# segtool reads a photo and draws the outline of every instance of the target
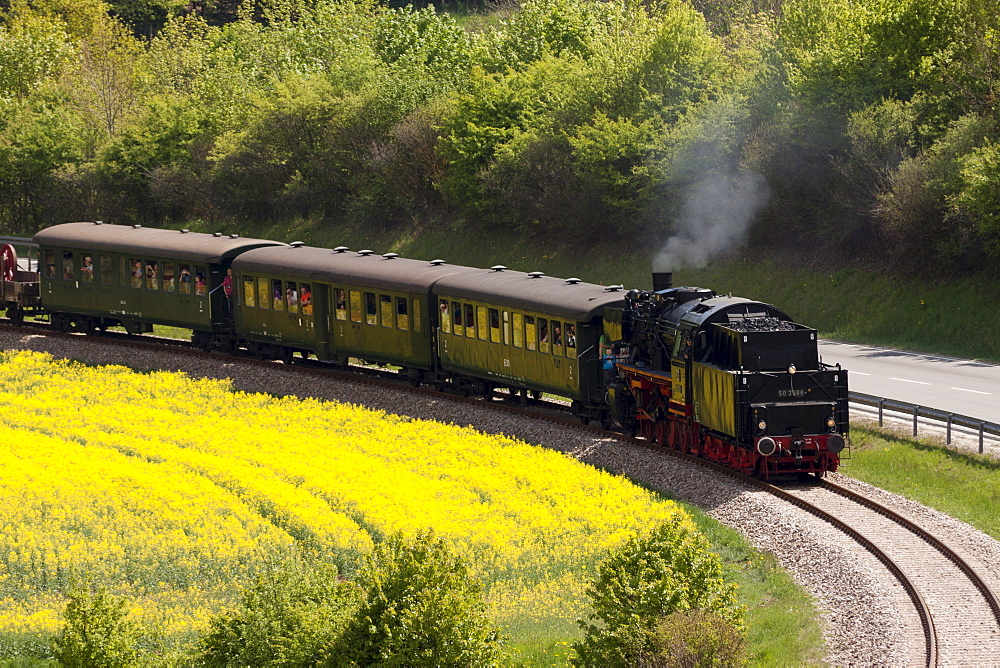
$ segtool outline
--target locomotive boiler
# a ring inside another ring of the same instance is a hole
[[[695,287],[673,287],[671,273],[656,273],[653,291],[629,291],[623,309],[606,309],[604,329],[608,345],[616,352],[608,380],[608,401],[612,416],[627,432],[640,434],[650,441],[719,462],[745,473],[765,478],[784,473],[812,473],[820,475],[837,470],[848,430],[848,387],[846,370],[825,365],[819,360],[816,330],[795,323],[785,312],[767,304]]]

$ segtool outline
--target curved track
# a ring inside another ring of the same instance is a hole
[[[566,416],[562,405],[546,401],[530,407],[514,406],[512,401],[495,404],[496,410],[512,411],[589,430],[670,456],[680,457],[738,479],[748,487],[759,489],[798,507],[841,531],[880,561],[905,592],[913,612],[905,615],[911,649],[908,664],[913,665],[1000,665],[1000,600],[983,578],[954,551],[921,527],[867,497],[824,480],[780,487],[742,475],[710,462],[650,444],[643,440],[577,423]],[[356,381],[389,385],[399,390],[409,385],[392,372],[352,373],[323,364],[296,359],[292,367],[304,373],[344,376]],[[148,347],[169,345],[174,352],[232,360],[228,355],[201,352],[177,341],[123,336],[114,336],[113,343]],[[408,388],[414,392],[440,397],[441,391],[425,388]],[[446,394],[450,400],[472,402],[483,405],[481,400]],[[274,363],[243,359],[246,363],[270,365]],[[36,328],[38,334],[54,335],[45,329]],[[97,336],[88,339],[99,341],[108,338]]]

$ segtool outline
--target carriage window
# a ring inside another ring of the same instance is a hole
[[[555,355],[562,356],[563,352],[563,338],[562,323],[554,320],[551,322],[552,330],[552,354]]]
[[[339,320],[347,320],[347,307],[345,290],[341,288],[337,288],[335,291],[335,299],[336,297],[335,308],[336,318]]]
[[[257,282],[257,294],[259,307],[265,309],[269,308],[270,300],[271,299],[268,279],[265,277],[258,277]]]
[[[466,336],[469,338],[475,338],[476,334],[474,306],[467,303],[464,307],[464,312],[466,327]]]
[[[135,258],[129,258],[130,276],[130,285],[134,288],[141,288],[143,283],[143,267],[141,259]]]
[[[88,254],[84,254],[82,259],[81,272],[81,280],[85,282],[94,282],[94,269],[92,256]]]
[[[489,320],[489,334],[491,342],[496,343],[500,343],[500,330],[499,313],[498,309],[494,309],[490,308],[488,312]]]
[[[440,312],[440,328],[445,333],[451,333],[451,317],[448,300],[442,299],[439,306]]]
[[[73,252],[64,252],[62,253],[63,261],[63,278],[69,280],[73,280],[75,276],[75,271],[74,256]]]
[[[350,309],[351,321],[360,323],[363,319],[362,314],[362,297],[361,292],[352,290],[350,293]]]
[[[407,299],[404,297],[396,297],[396,319],[397,327],[401,330],[409,330],[409,321]]]
[[[380,317],[382,326],[390,328],[394,326],[394,318],[392,301],[392,297],[389,295],[379,294],[380,304]]]
[[[111,257],[102,255],[99,259],[100,263],[101,283],[110,284],[114,282],[113,262]]]
[[[536,331],[535,320],[533,316],[528,316],[524,316],[525,332],[525,340],[526,348],[532,351],[536,350]]]
[[[163,262],[163,289],[167,292],[174,292],[176,288],[175,281],[176,281],[175,274],[175,266],[173,262]]]
[[[577,348],[575,328],[575,325],[571,323],[566,323],[565,327],[566,337],[565,343],[566,349],[566,356],[574,360],[577,356],[576,352]]]
[[[195,288],[195,294],[198,296],[205,296],[207,293],[207,271],[205,266],[195,266],[195,276],[194,280]]]
[[[538,348],[539,352],[545,353],[549,353],[549,341],[548,320],[539,317],[538,322],[538,341],[539,345]]]
[[[366,323],[370,325],[377,325],[377,307],[376,294],[367,292],[365,294],[365,309]]]
[[[313,298],[311,290],[311,284],[304,283],[300,285],[299,303],[300,302],[302,316],[313,316]],[[344,293],[342,289],[340,293]]]
[[[288,311],[291,313],[297,313],[299,304],[299,295],[296,282],[286,282],[286,292],[285,290]]]
[[[420,316],[420,300],[415,298],[412,300],[412,329],[416,332],[421,332],[422,328]]]
[[[523,330],[524,316],[519,313],[513,313],[513,346],[516,348],[523,348],[523,336],[524,338]]]
[[[179,293],[184,294],[191,294],[192,290],[192,277],[189,265],[185,264],[178,264],[179,282]]]
[[[51,250],[44,250],[45,277],[52,278],[56,277],[55,253]]]
[[[154,260],[148,260],[146,266],[146,288],[152,290],[157,290],[159,287],[158,263]]]
[[[255,281],[254,277],[248,276],[244,276],[243,281],[243,287],[244,285],[243,294],[244,304],[248,307],[255,307],[256,305]]]
[[[454,327],[454,333],[457,335],[464,335],[462,312],[461,304],[457,302],[452,302],[453,321]]]
[[[285,306],[285,296],[282,287],[282,281],[278,279],[272,279],[271,284],[272,304],[273,310],[284,310]]]
[[[487,308],[481,306],[477,308],[477,319],[478,337],[482,340],[487,340],[488,334],[487,323],[488,319],[487,312]]]
[[[505,311],[503,313],[503,341],[504,345],[510,345],[510,331],[509,312]]]

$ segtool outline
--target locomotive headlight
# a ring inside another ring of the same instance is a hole
[[[826,424],[828,428],[832,431],[836,429],[837,424],[835,418],[831,416],[826,420]]]
[[[790,364],[788,368],[788,373],[794,375],[796,372],[796,368],[794,364]]]
[[[757,427],[760,432],[764,432],[766,428],[767,424],[765,420],[760,420],[757,425]]]

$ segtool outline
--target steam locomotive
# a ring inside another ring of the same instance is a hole
[[[228,235],[93,223],[63,223],[38,232],[33,240],[34,267],[19,261],[11,245],[0,247],[0,304],[15,325],[28,318],[47,319],[56,330],[96,334],[116,325],[137,336],[160,324],[192,330],[192,341],[204,349],[293,363],[295,356],[346,365],[353,359],[394,366],[414,385],[424,383],[490,399],[499,387],[524,404],[545,392],[569,398],[573,415],[585,422],[596,420],[662,445],[698,455],[763,478],[786,473],[823,473],[837,470],[848,431],[847,371],[820,364],[815,330],[799,325],[773,306],[697,288],[672,286],[671,274],[654,273],[652,291],[638,291],[510,270],[500,265],[484,269],[406,259],[369,250],[327,249]]]

